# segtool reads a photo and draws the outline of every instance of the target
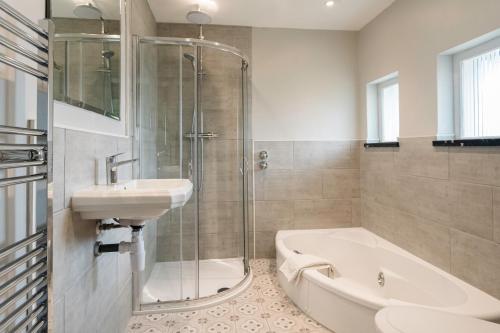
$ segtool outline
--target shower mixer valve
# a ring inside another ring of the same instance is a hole
[[[261,169],[263,170],[268,168],[268,158],[269,156],[267,151],[261,151],[259,154],[259,156],[260,160],[258,164]]]

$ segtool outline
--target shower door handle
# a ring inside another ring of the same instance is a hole
[[[198,133],[198,136],[196,136],[200,139],[209,139],[218,138],[219,136],[219,134],[212,132],[206,132],[202,133]],[[195,138],[195,134],[193,133],[186,133],[183,138],[187,138],[191,139]]]

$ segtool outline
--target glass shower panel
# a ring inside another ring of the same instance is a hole
[[[140,116],[142,176],[152,178],[190,178],[192,167],[189,155],[196,147],[185,144],[184,133],[189,132],[193,121],[195,84],[193,63],[184,54],[192,54],[194,48],[170,45],[140,44],[141,59],[139,102]],[[195,229],[197,216],[196,195],[193,195],[185,207],[172,209],[159,219],[156,228],[156,240],[155,257],[152,261],[151,267],[144,275],[145,284],[142,296],[143,302],[149,303],[193,299],[196,295],[196,277],[195,244],[196,236]]]
[[[241,96],[241,70],[242,62],[240,57],[213,48],[203,48],[200,58],[200,72],[198,76],[198,88],[201,99],[198,104],[199,124],[199,131],[202,136],[199,141],[199,165],[202,176],[200,183],[199,245],[200,257],[200,296],[209,296],[233,287],[244,278],[244,242],[243,188],[242,162],[243,158],[243,114]]]

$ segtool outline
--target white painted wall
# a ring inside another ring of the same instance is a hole
[[[32,21],[37,22],[40,20],[45,18],[45,0],[3,0],[8,4],[20,12],[24,15],[32,20]]]
[[[500,28],[500,0],[398,0],[359,32],[358,48],[359,64],[359,97],[361,132],[362,137],[366,137],[366,83],[395,71],[399,71],[400,97],[400,137],[433,136],[437,134],[437,60],[438,54],[496,29]]]
[[[359,121],[357,113],[356,78],[356,32],[256,28],[253,30],[252,73],[252,92],[253,134],[255,140],[272,140],[276,141],[299,140],[344,140],[357,138]]]

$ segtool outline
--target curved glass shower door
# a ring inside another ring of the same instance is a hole
[[[195,190],[191,199],[184,207],[171,210],[146,232],[146,243],[150,244],[147,268],[135,282],[138,297],[143,308],[149,304],[161,302],[167,306],[181,301],[202,299],[213,295],[229,293],[235,286],[241,285],[249,273],[247,212],[248,208],[248,126],[246,104],[247,61],[237,50],[205,41],[163,38],[142,38],[136,42],[138,128],[140,140],[141,178],[188,178],[193,182]]]

